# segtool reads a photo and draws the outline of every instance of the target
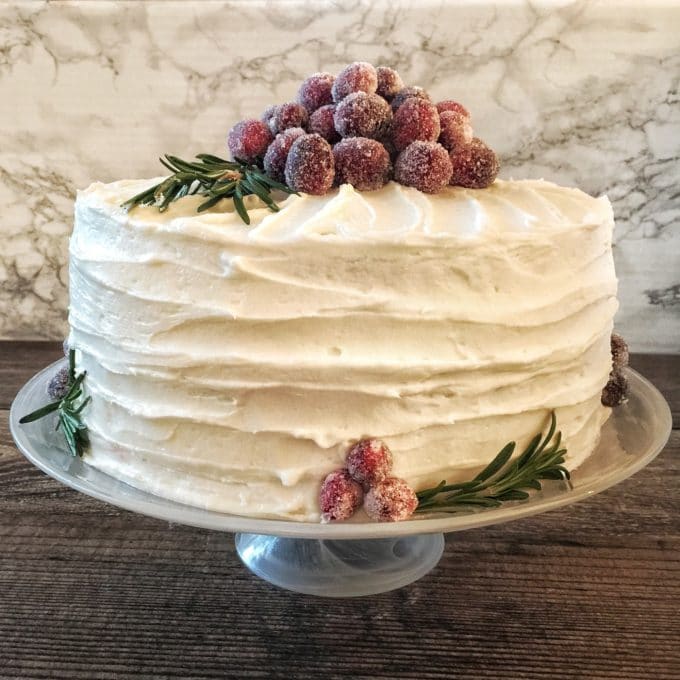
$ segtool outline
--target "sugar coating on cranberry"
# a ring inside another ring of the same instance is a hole
[[[418,499],[414,491],[404,479],[390,477],[373,485],[364,497],[364,509],[370,518],[377,521],[401,521],[409,518],[418,507]]]
[[[334,116],[336,105],[330,104],[320,107],[310,114],[308,127],[309,132],[318,134],[332,144],[340,140],[341,137],[335,128]]]
[[[302,128],[289,128],[278,134],[270,145],[264,157],[264,168],[267,175],[279,182],[285,182],[285,166],[290,148],[296,139],[306,134]]]
[[[351,93],[358,92],[375,93],[377,88],[378,81],[375,67],[369,63],[357,61],[347,66],[339,73],[334,82],[332,88],[332,96],[335,103],[339,102]]]
[[[445,148],[436,142],[416,141],[411,144],[403,151],[399,155],[396,162],[394,173],[396,181],[407,186],[411,186],[425,193],[436,193],[445,187],[449,182],[452,172],[452,165],[449,154]]]
[[[437,141],[441,130],[438,111],[432,103],[424,99],[410,98],[401,105],[394,115],[392,127],[392,140],[397,150],[401,151],[414,141]]]
[[[393,461],[391,452],[385,443],[377,439],[363,439],[352,446],[347,455],[346,460],[347,469],[351,477],[366,488],[372,486],[385,479],[390,475],[392,469]]]
[[[48,397],[56,401],[63,398],[67,393],[69,389],[70,373],[68,367],[62,367],[50,380],[47,387]]]
[[[322,106],[329,104],[333,102],[332,93],[332,88],[335,78],[331,73],[320,72],[322,73],[316,73],[306,78],[302,83],[297,94],[297,100],[310,114]]]
[[[431,97],[423,88],[416,86],[402,88],[396,95],[395,95],[391,102],[391,107],[394,112],[406,101],[411,98],[421,99],[431,102]]]
[[[329,143],[318,134],[305,134],[294,141],[289,151],[285,166],[285,176],[286,184],[293,190],[315,195],[324,195],[332,186],[335,172],[333,151]]]
[[[499,169],[499,161],[494,151],[478,138],[474,138],[467,146],[457,149],[450,154],[453,170],[449,184],[475,189],[485,188],[491,185],[497,176]]]
[[[453,100],[444,100],[436,104],[437,109],[440,114],[446,111],[453,111],[458,113],[470,120],[470,114],[468,110],[461,104]]]
[[[279,105],[271,105],[265,109],[261,115],[260,120],[271,129],[273,119],[277,109]]]
[[[347,183],[361,191],[369,191],[381,188],[389,181],[392,166],[389,154],[383,145],[376,140],[363,137],[347,137],[333,147],[335,163],[335,184]]]
[[[325,478],[320,489],[319,498],[322,522],[339,521],[349,519],[361,505],[363,498],[363,490],[360,484],[353,480],[345,469],[341,469],[332,472]]]
[[[454,151],[469,144],[473,138],[473,130],[468,118],[459,112],[450,110],[439,113],[441,130],[438,141],[450,152]]]
[[[306,129],[308,122],[308,113],[304,106],[296,102],[288,102],[278,106],[272,119],[273,129],[277,134],[289,128],[293,128],[298,127]]]
[[[380,66],[376,68],[377,76],[377,88],[376,93],[388,101],[391,101],[404,86],[402,79],[394,69],[384,66]]]
[[[615,369],[619,369],[628,365],[629,361],[629,352],[627,344],[622,336],[617,333],[612,333],[610,341],[613,364]]]
[[[610,374],[609,379],[601,394],[601,402],[603,406],[612,407],[619,406],[627,400],[628,390],[628,381],[621,371],[615,369]]]
[[[250,163],[253,163],[262,158],[265,154],[269,145],[273,140],[273,136],[268,126],[259,120],[252,119],[248,119],[239,122],[230,129],[227,140],[228,148],[234,158]]]
[[[362,92],[356,92],[345,97],[336,107],[334,118],[335,128],[342,137],[358,136],[372,138],[382,137],[387,131],[392,118],[392,113],[388,103],[381,97],[375,94],[370,94]]]

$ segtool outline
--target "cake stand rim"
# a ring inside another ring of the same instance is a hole
[[[666,399],[650,381],[632,368],[625,368],[632,396],[651,399],[658,421],[651,443],[641,455],[631,455],[626,466],[600,480],[597,484],[591,483],[571,489],[566,488],[546,499],[534,496],[528,500],[504,505],[498,508],[476,512],[433,516],[393,523],[360,522],[332,523],[327,524],[242,516],[203,509],[162,498],[133,487],[65,454],[51,459],[35,449],[31,435],[31,424],[27,427],[19,424],[19,418],[43,403],[25,405],[26,395],[67,361],[63,358],[41,369],[22,386],[11,404],[9,423],[12,436],[17,447],[27,460],[50,477],[75,490],[119,508],[175,523],[233,533],[247,533],[306,539],[360,540],[420,534],[448,533],[508,522],[555,510],[585,499],[612,487],[636,473],[651,462],[664,449],[672,430],[672,414]],[[101,487],[101,481],[129,495],[121,495]],[[82,469],[89,473],[90,480],[76,474]],[[611,427],[616,418],[610,417],[602,428]]]

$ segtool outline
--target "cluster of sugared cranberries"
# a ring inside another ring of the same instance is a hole
[[[361,191],[378,190],[391,179],[427,193],[435,193],[450,185],[474,189],[485,188],[495,180],[499,166],[496,154],[474,135],[468,110],[456,100],[445,100],[435,103],[423,88],[405,85],[397,72],[388,66],[375,67],[367,62],[355,62],[345,67],[337,76],[321,72],[309,76],[300,85],[296,100],[268,107],[259,120],[251,119],[239,122],[228,133],[228,146],[233,158],[263,167],[267,174],[296,191],[320,195],[341,184],[349,184]]]
[[[625,402],[628,395],[628,382],[623,372],[629,361],[629,352],[627,344],[623,338],[618,333],[612,333],[610,341],[612,360],[612,368],[609,375],[609,379],[601,394],[601,402],[604,406],[611,407],[615,407]]]
[[[377,521],[398,521],[406,519],[411,516],[417,507],[418,501],[416,494],[403,479],[390,476],[393,462],[391,452],[384,442],[376,439],[363,439],[352,446],[346,456],[346,467],[332,472],[325,478],[320,491],[319,498],[323,522],[349,519],[361,505],[363,500],[364,509],[370,518]]]

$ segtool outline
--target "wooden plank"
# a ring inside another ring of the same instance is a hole
[[[123,511],[67,489],[28,464],[15,449],[8,432],[6,410],[0,410],[0,677],[93,679],[160,678],[461,678],[577,678],[623,680],[678,680],[680,676],[680,634],[676,611],[680,595],[680,514],[678,510],[680,430],[675,430],[665,451],[648,467],[616,487],[573,506],[513,523],[448,535],[445,554],[437,568],[418,583],[395,592],[353,600],[325,600],[281,591],[251,576],[239,562],[230,535],[171,524]],[[0,377],[7,396],[43,365],[59,356],[58,344],[37,343],[27,348],[0,343]],[[632,363],[666,393],[676,414],[680,405],[677,379],[680,357],[635,357]]]

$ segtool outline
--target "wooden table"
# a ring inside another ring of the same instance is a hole
[[[448,535],[445,553],[437,569],[410,587],[377,596],[349,600],[325,600],[279,590],[252,576],[238,561],[230,535],[171,524],[123,511],[65,488],[30,465],[16,450],[8,431],[8,408],[18,388],[35,372],[61,354],[57,343],[0,342],[0,678],[110,679],[131,678],[483,678],[606,678],[614,680],[678,680],[680,676],[680,521],[678,454],[680,450],[680,356],[634,355],[632,365],[659,386],[672,406],[675,427],[667,448],[651,465],[617,487],[573,506],[514,523]]]

